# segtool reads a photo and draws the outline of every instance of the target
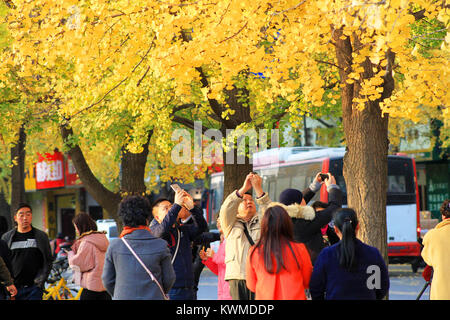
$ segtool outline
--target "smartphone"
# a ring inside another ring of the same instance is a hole
[[[189,210],[193,209],[194,206],[193,201],[191,198],[189,198],[184,201],[183,205]],[[172,184],[171,187],[175,192],[182,190],[180,186],[177,184]]]
[[[328,174],[321,173],[320,176],[323,182],[324,181],[327,179],[329,179],[329,178]]]

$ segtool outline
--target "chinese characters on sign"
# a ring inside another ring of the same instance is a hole
[[[77,173],[69,156],[66,160],[61,152],[56,151],[52,154],[48,153],[44,155],[38,154],[38,162],[32,166],[26,169],[25,186],[25,191],[31,191],[44,189],[57,188],[67,186],[82,186]]]
[[[64,187],[65,183],[64,178],[63,164],[64,158],[62,153],[58,152],[54,152],[53,154],[46,153],[45,156],[39,155],[39,159],[36,165],[36,189],[44,189],[51,188]]]
[[[81,182],[77,174],[76,170],[70,157],[71,156],[68,156],[66,161],[65,162],[65,170],[66,186],[72,186],[81,185]]]

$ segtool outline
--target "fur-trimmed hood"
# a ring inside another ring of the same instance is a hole
[[[295,203],[287,206],[281,203],[277,202],[271,202],[268,206],[268,208],[276,206],[280,206],[286,210],[291,218],[303,219],[308,220],[313,220],[315,217],[315,213],[314,209],[310,206],[303,206]]]

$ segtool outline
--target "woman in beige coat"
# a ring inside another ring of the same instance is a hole
[[[72,220],[77,233],[79,236],[68,255],[69,264],[74,272],[74,281],[83,288],[83,292],[81,293],[80,300],[110,300],[111,298],[104,287],[101,278],[104,264],[105,256],[109,243],[104,232],[97,231],[97,227],[95,221],[86,213],[80,213]]]
[[[450,200],[446,199],[443,203],[440,209],[442,216],[442,221],[436,227],[425,234],[423,241],[424,246],[421,254],[424,260],[429,266],[433,267],[433,277],[431,286],[430,299],[433,300],[450,300],[450,274],[449,270],[450,266]]]

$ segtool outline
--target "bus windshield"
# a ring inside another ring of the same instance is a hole
[[[211,178],[210,202],[212,216],[209,218],[215,220],[215,216],[220,210],[221,205],[224,197],[223,192],[223,181],[224,177],[222,173],[218,175],[213,175]]]
[[[414,180],[414,174],[412,160],[408,158],[392,157],[388,157],[388,174],[387,181],[388,185],[387,196],[387,204],[401,204],[414,203],[416,202]],[[340,186],[344,193],[346,193],[346,186],[342,171],[343,163],[343,159],[332,159],[330,162],[330,172],[335,176],[337,184]],[[346,195],[344,198],[344,204],[346,204]]]

